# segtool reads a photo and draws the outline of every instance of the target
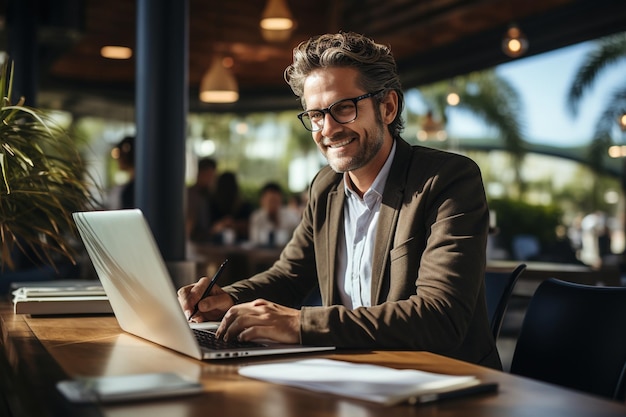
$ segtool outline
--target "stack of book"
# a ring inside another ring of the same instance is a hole
[[[107,295],[99,281],[71,281],[57,282],[53,281],[49,283],[45,282],[18,287],[12,292],[13,296],[14,313],[19,314],[44,315],[81,314],[113,314]]]

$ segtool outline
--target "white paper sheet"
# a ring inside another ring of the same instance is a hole
[[[417,396],[453,390],[478,384],[480,382],[475,376],[454,376],[409,369],[401,370],[376,365],[362,364],[326,359],[307,359],[297,361],[245,366],[239,369],[240,375],[279,384],[303,388],[319,392],[329,393],[387,405],[396,404]]]

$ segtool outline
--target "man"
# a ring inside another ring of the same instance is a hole
[[[463,156],[410,145],[401,138],[403,96],[394,60],[388,48],[353,32],[319,36],[301,44],[294,50],[294,62],[285,72],[286,79],[306,110],[298,116],[329,163],[312,181],[302,221],[276,263],[267,271],[224,288],[214,287],[209,297],[199,300],[208,283],[207,277],[179,290],[179,300],[188,316],[198,301],[199,313],[190,318],[196,321],[222,319],[217,335],[226,339],[252,340],[261,339],[348,348],[425,350],[495,368],[502,367],[488,323],[484,290],[485,255],[488,226],[488,210],[480,173],[475,163]],[[317,284],[320,289],[323,306],[292,308]]]
[[[211,158],[203,158],[198,161],[197,168],[196,180],[195,184],[187,188],[186,227],[186,235],[190,241],[199,242],[204,242],[209,240],[211,236],[211,228],[213,219],[211,215],[212,195],[212,191],[217,165],[216,161]]]

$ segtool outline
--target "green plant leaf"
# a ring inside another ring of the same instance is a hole
[[[2,177],[0,184],[0,267],[17,268],[15,258],[19,252],[35,262],[54,266],[61,258],[75,262],[77,236],[72,216],[72,212],[94,209],[97,205],[90,191],[96,188],[87,173],[76,144],[73,139],[44,112],[38,109],[24,106],[22,99],[16,104],[10,104],[13,64],[5,62],[0,68],[0,92],[2,96],[2,106],[0,110],[0,165]]]

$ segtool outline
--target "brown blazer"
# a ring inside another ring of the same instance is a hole
[[[301,307],[301,341],[306,344],[333,345],[339,348],[398,349],[424,350],[499,369],[501,364],[495,343],[489,329],[485,300],[484,280],[488,226],[488,209],[480,172],[476,164],[464,156],[408,144],[398,138],[395,155],[383,195],[373,259],[371,307],[349,310],[338,303],[335,270],[338,240],[343,234],[343,208],[345,196],[341,174],[337,174],[328,167],[323,168],[312,181],[308,204],[301,223],[278,260],[270,269],[251,278],[224,288],[238,303],[263,298],[285,305],[296,306],[318,282],[324,307]]]

